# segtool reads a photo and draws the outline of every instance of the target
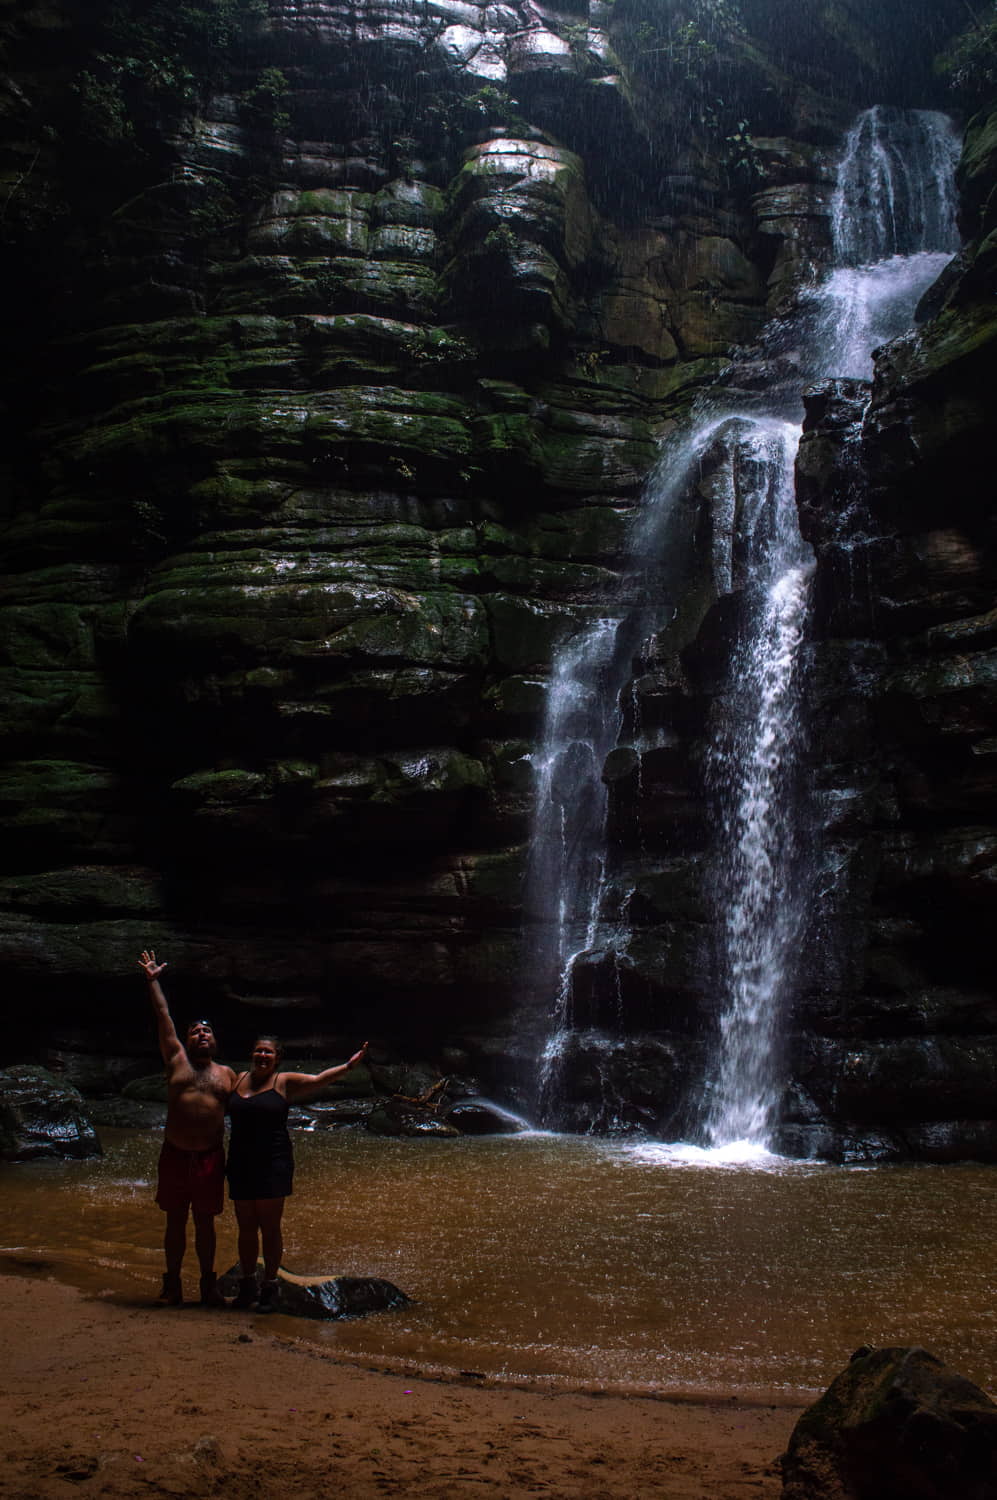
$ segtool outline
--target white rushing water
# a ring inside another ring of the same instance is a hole
[[[612,670],[622,620],[611,617],[597,619],[579,631],[561,650],[555,662],[547,698],[544,736],[534,763],[536,804],[529,906],[548,915],[532,957],[546,976],[558,976],[554,1023],[543,1052],[538,1089],[541,1119],[553,1109],[563,1046],[572,1029],[570,989],[575,956],[593,947],[597,918],[601,907],[607,855],[605,828],[608,793],[601,777],[604,760],[617,741],[619,729]]]
[[[772,1061],[794,949],[806,917],[809,893],[798,846],[799,817],[793,815],[793,785],[801,734],[800,656],[814,562],[798,531],[793,468],[800,432],[790,423],[755,418],[742,439],[754,461],[753,511],[744,521],[754,541],[752,596],[730,667],[731,687],[710,757],[710,773],[719,812],[713,895],[719,974],[723,987],[716,1090],[706,1129],[715,1146],[737,1141],[760,1143],[766,1139],[777,1087]]]
[[[668,546],[672,517],[706,460],[715,473],[714,494],[728,556],[714,556],[714,572],[733,586],[735,545],[746,579],[739,627],[708,767],[716,824],[711,886],[719,1016],[716,1058],[701,1121],[706,1148],[689,1147],[697,1158],[765,1154],[782,1087],[778,1043],[810,900],[810,871],[796,782],[803,729],[801,663],[814,559],[799,533],[793,480],[799,423],[786,420],[785,390],[740,406],[733,392],[720,387],[707,395],[684,433],[670,439],[648,489],[632,544],[629,588]],[[541,1062],[539,1113],[545,1124],[559,1124],[564,1066],[583,1031],[588,1056],[610,1055],[619,1039],[597,1031],[574,1003],[574,975],[580,957],[624,941],[627,913],[604,910],[610,851],[602,767],[622,732],[620,701],[642,640],[667,624],[674,604],[663,598],[608,612],[566,642],[554,665],[539,761],[530,904],[546,937],[533,952],[539,973],[548,974],[555,999]],[[872,376],[872,350],[910,327],[917,302],[958,246],[953,181],[959,143],[946,116],[876,108],[860,116],[844,144],[832,205],[833,267],[778,333],[798,349],[799,391],[818,378]]]

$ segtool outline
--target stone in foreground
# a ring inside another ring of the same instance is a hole
[[[294,1275],[281,1266],[278,1272],[278,1294],[276,1311],[289,1316],[333,1320],[357,1317],[409,1305],[412,1299],[391,1283],[380,1278],[304,1276]],[[234,1297],[239,1289],[240,1267],[235,1265],[219,1279],[219,1288],[225,1297]]]
[[[783,1500],[997,1500],[997,1405],[981,1390],[920,1347],[860,1350],[821,1398],[800,1417],[783,1458]]]

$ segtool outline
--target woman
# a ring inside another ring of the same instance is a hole
[[[261,1036],[253,1045],[251,1070],[238,1076],[228,1104],[231,1132],[226,1171],[237,1218],[241,1281],[234,1308],[249,1308],[256,1303],[260,1311],[273,1311],[277,1297],[277,1273],[283,1253],[281,1222],[286,1197],[291,1193],[294,1164],[287,1119],[290,1105],[318,1091],[362,1062],[368,1050],[368,1042],[343,1065],[333,1066],[316,1075],[277,1071],[283,1048],[273,1037]],[[265,1276],[257,1298],[256,1271],[261,1239]]]

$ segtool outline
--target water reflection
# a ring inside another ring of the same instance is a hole
[[[997,1274],[997,1177],[986,1167],[888,1167],[870,1171],[784,1161],[766,1154],[749,1162],[719,1161],[716,1153],[545,1135],[405,1143],[343,1132],[297,1135],[298,1184],[286,1216],[286,1263],[296,1271],[385,1276],[418,1300],[411,1309],[330,1327],[273,1319],[274,1330],[315,1339],[343,1356],[398,1367],[549,1379],[555,1383],[677,1391],[806,1392],[822,1388],[859,1344],[921,1343],[984,1386],[997,1384],[997,1319],[990,1294]],[[158,1139],[150,1134],[107,1132],[105,1160],[87,1164],[38,1164],[0,1169],[0,1247],[67,1265],[96,1288],[151,1297],[159,1278],[161,1221],[151,1198]],[[235,1263],[234,1221],[222,1220],[220,1265]]]

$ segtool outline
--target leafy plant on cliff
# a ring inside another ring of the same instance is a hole
[[[732,0],[677,0],[668,8],[638,0],[640,18],[627,41],[625,33],[618,38],[619,51],[627,55],[636,82],[659,98],[672,99],[674,119],[695,126],[737,188],[755,181],[756,154],[741,115],[738,98],[738,41],[744,38],[744,27],[739,6]]]
[[[997,97],[997,0],[978,13],[966,4],[972,19],[971,24],[954,38],[936,60],[936,72],[946,79],[954,95],[967,110],[975,110]]]
[[[725,138],[726,150],[724,158],[724,164],[735,186],[753,189],[762,175],[761,157],[747,121],[740,118],[734,131]]]
[[[245,42],[267,15],[266,0],[125,0],[98,0],[88,6],[80,24],[80,49],[86,58],[72,85],[78,111],[76,123],[89,141],[114,151],[137,149],[145,127],[196,106],[209,88],[229,83],[241,65]],[[269,90],[266,78],[257,81],[255,98],[262,100]]]
[[[286,130],[291,122],[286,107],[289,89],[288,79],[281,69],[271,66],[263,69],[253,83],[240,95],[239,102],[243,114],[250,122],[275,131]]]
[[[486,84],[469,93],[449,96],[442,93],[430,98],[422,108],[420,122],[424,139],[442,153],[462,149],[467,142],[497,128],[515,136],[521,136],[529,131],[529,124],[519,112],[519,102],[502,86]]]
[[[561,37],[569,46],[575,66],[583,72],[588,70],[592,61],[589,52],[589,29],[587,25],[582,23],[565,23],[559,28]]]
[[[638,24],[634,34],[639,53],[663,55],[689,75],[699,72],[715,58],[719,41],[742,30],[740,10],[734,0],[689,0],[682,6],[676,8],[664,26],[655,11],[653,20],[648,17]]]

